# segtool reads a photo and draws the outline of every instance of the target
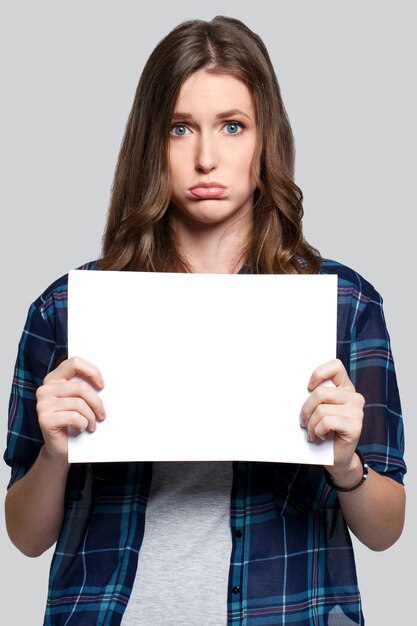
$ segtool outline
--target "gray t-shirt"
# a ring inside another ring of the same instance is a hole
[[[153,464],[153,474],[151,490],[147,506],[144,538],[140,551],[136,576],[131,596],[121,626],[194,626],[198,624],[206,626],[220,626],[227,623],[227,593],[232,541],[230,526],[230,501],[233,475],[231,462],[168,462]]]

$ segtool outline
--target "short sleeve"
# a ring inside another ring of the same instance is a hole
[[[7,446],[4,456],[6,463],[11,466],[12,472],[9,487],[17,480],[22,478],[35,461],[44,442],[41,430],[39,426],[36,408],[36,391],[49,371],[54,367],[56,356],[56,346],[52,330],[47,320],[43,318],[39,307],[34,304],[30,307],[22,335],[19,344],[10,397],[7,442]]]
[[[406,468],[403,457],[404,451],[404,438],[402,414],[395,369],[391,349],[390,340],[384,317],[382,299],[376,290],[372,292],[351,328],[350,377],[356,388],[365,398],[364,421],[359,446],[370,466],[376,471],[402,483]]]

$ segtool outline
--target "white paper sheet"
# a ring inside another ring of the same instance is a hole
[[[336,357],[337,276],[318,275],[225,275],[90,271],[70,271],[69,282],[69,356],[80,356],[99,366],[106,384],[101,393],[107,416],[94,433],[86,432],[69,437],[69,462],[193,460],[241,460],[333,464],[333,441],[307,443],[305,430],[299,426],[300,409],[308,394],[307,385],[313,368]]]

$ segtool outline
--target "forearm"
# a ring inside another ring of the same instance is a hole
[[[405,506],[405,492],[403,486],[392,479],[381,475],[369,468],[368,476],[363,484],[352,492],[338,492],[339,500],[344,517],[350,529],[359,540],[372,550],[384,550],[388,548],[398,539],[401,534],[404,522]],[[332,474],[335,484],[341,487],[347,487],[356,484],[362,473],[362,467],[356,454],[354,460],[354,465],[350,471],[342,475]]]
[[[30,557],[38,556],[54,544],[58,536],[63,520],[65,488],[69,465],[66,461],[49,458],[45,446],[40,452],[38,458],[28,473],[10,488],[6,497],[5,508],[7,530],[11,540],[21,552]]]

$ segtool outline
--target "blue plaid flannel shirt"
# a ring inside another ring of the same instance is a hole
[[[235,462],[230,515],[233,549],[231,554],[228,595],[228,626],[262,626],[286,623],[295,626],[325,626],[333,623],[328,614],[344,614],[355,624],[364,624],[350,537],[339,507],[337,495],[326,483],[321,467],[290,464]],[[65,516],[51,566],[45,625],[115,626],[120,624],[132,588],[144,529],[146,506],[152,472],[152,463],[119,463],[119,464],[72,465],[67,482]],[[360,446],[368,464],[375,470],[401,483],[406,470],[403,458],[403,427],[394,366],[380,296],[369,283],[344,265],[324,260],[320,273],[338,275],[338,323],[337,356],[342,360],[356,388],[366,399],[364,423]],[[10,401],[8,442],[4,457],[12,469],[11,484],[24,476],[35,460],[43,443],[35,406],[35,392],[45,376],[67,353],[67,275],[51,285],[31,306],[19,347]],[[82,267],[87,270],[97,267],[94,261]]]

